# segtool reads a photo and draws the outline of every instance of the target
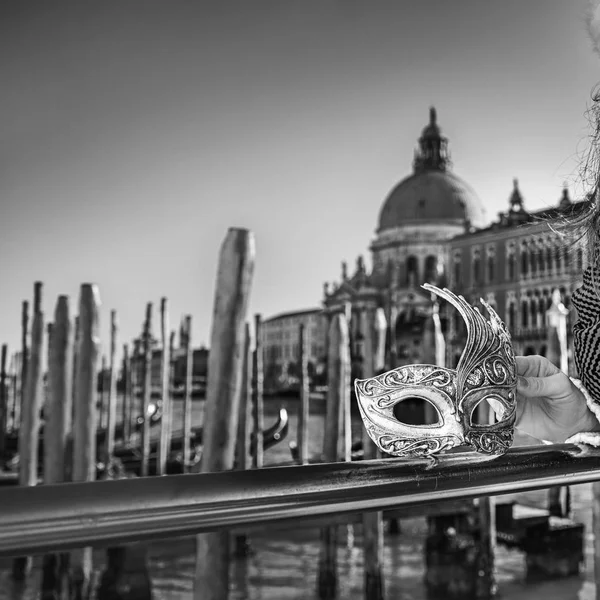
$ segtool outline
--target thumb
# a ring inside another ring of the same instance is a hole
[[[517,389],[518,393],[525,397],[546,397],[551,398],[560,396],[563,391],[564,383],[564,374],[561,372],[556,374],[544,377],[528,377],[518,376]]]

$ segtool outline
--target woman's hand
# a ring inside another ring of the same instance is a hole
[[[516,356],[518,378],[517,389],[517,407],[516,428],[540,440],[555,442],[563,442],[573,434],[583,431],[599,430],[599,424],[587,406],[583,393],[575,386],[568,376],[546,358],[541,356]]]

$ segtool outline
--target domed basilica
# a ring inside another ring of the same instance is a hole
[[[452,171],[447,141],[439,127],[435,108],[431,108],[428,123],[421,133],[413,163],[413,172],[394,187],[383,203],[377,223],[376,234],[370,246],[372,267],[369,271],[362,256],[358,257],[352,273],[342,262],[341,280],[333,285],[325,284],[323,303],[325,316],[341,311],[349,312],[353,376],[361,376],[362,345],[365,310],[380,307],[384,309],[388,326],[386,368],[421,362],[455,367],[465,339],[459,316],[448,312],[448,306],[441,306],[438,333],[447,341],[441,357],[428,333],[432,312],[438,310],[430,294],[420,287],[425,282],[449,287],[475,305],[483,297],[495,308],[511,330],[516,352],[524,354],[545,353],[545,312],[550,305],[553,289],[561,289],[564,304],[568,307],[571,290],[577,286],[583,259],[582,250],[578,249],[577,260],[573,263],[546,222],[567,210],[577,210],[585,202],[571,203],[566,188],[557,207],[534,213],[527,213],[516,179],[509,199],[507,213],[500,213],[496,222],[486,222],[483,205],[475,190]]]

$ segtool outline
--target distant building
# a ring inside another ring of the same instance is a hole
[[[565,307],[571,308],[571,294],[581,284],[586,252],[582,241],[569,245],[548,225],[562,217],[575,214],[585,208],[586,202],[572,202],[565,187],[556,207],[529,213],[525,210],[523,198],[515,179],[513,191],[509,198],[509,211],[499,214],[498,220],[485,228],[453,238],[450,242],[449,284],[452,289],[460,293],[474,305],[482,298],[494,307],[511,332],[514,349],[519,354],[546,354],[546,311],[551,305],[552,290],[559,289]],[[461,319],[455,314],[449,322],[448,332],[450,360],[456,365],[467,333]],[[571,324],[574,318],[572,309],[568,314],[569,352],[572,358]]]
[[[293,387],[298,384],[300,351],[299,342],[300,325],[303,324],[306,338],[309,375],[313,378],[323,369],[325,357],[325,322],[322,309],[315,308],[306,310],[283,313],[270,318],[263,321],[261,342],[263,346],[264,382],[265,390],[275,390]]]
[[[568,251],[548,225],[549,221],[582,209],[586,202],[572,202],[565,188],[556,208],[528,213],[516,181],[509,199],[508,212],[500,214],[497,222],[490,224],[485,218],[481,200],[469,185],[452,172],[446,139],[438,126],[436,112],[432,107],[428,125],[423,129],[413,163],[413,172],[394,187],[381,207],[375,238],[371,244],[372,268],[368,270],[362,257],[358,257],[353,273],[343,263],[339,283],[324,285],[323,306],[326,320],[336,312],[349,311],[351,352],[354,377],[362,375],[362,345],[365,310],[382,307],[388,320],[386,369],[408,364],[433,362],[432,349],[423,345],[424,324],[433,311],[432,296],[420,287],[422,283],[429,282],[461,294],[475,306],[481,296],[494,306],[511,331],[517,354],[545,353],[546,322],[545,315],[553,289],[558,288],[567,307],[574,288],[581,284],[585,253],[580,245],[571,246]],[[463,321],[455,310],[444,303],[440,314],[446,341],[446,366],[455,367],[465,341]]]

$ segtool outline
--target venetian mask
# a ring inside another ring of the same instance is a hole
[[[372,378],[355,381],[356,396],[364,424],[370,437],[383,452],[396,456],[429,456],[460,445],[472,446],[476,451],[488,454],[504,454],[512,444],[516,414],[516,361],[508,330],[492,307],[481,300],[489,315],[489,320],[461,296],[457,296],[448,290],[425,283],[422,287],[451,303],[459,312],[466,323],[467,341],[456,369],[424,364],[405,365]],[[434,406],[438,421],[432,424],[414,425],[401,422],[394,415],[394,406],[409,398],[419,398]],[[474,413],[477,406],[485,400],[494,408],[496,422],[489,424],[475,423]]]

